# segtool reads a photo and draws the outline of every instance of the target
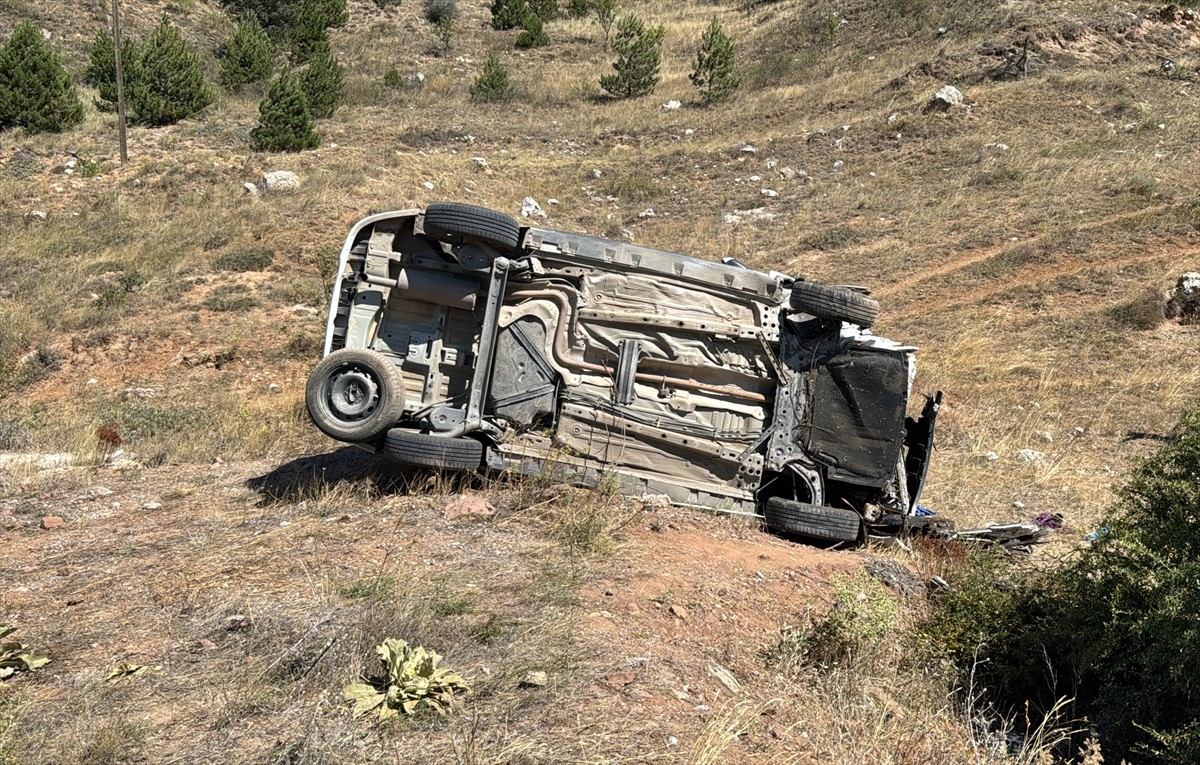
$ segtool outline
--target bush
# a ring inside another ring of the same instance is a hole
[[[254,17],[274,37],[278,39],[292,27],[296,21],[303,4],[301,0],[221,0],[221,4],[228,9],[239,20]]]
[[[522,26],[527,9],[526,0],[493,0],[491,7],[492,23],[493,28],[499,30],[507,30]]]
[[[613,63],[615,74],[601,77],[600,83],[602,88],[618,98],[626,98],[647,95],[653,92],[660,79],[661,47],[665,29],[662,25],[648,28],[641,20],[632,14],[626,14],[617,22],[617,34],[611,45],[619,57]]]
[[[486,59],[482,70],[470,88],[471,99],[478,102],[504,102],[512,99],[514,95],[514,89],[510,81],[507,69],[496,55],[492,54]]]
[[[549,45],[549,37],[545,31],[541,18],[532,11],[527,10],[522,23],[523,28],[515,40],[516,47],[524,49]]]
[[[304,64],[328,42],[327,30],[329,23],[327,10],[321,0],[306,0],[295,23],[289,33],[291,52],[291,59],[294,64]]]
[[[100,110],[111,112],[116,110],[118,97],[116,79],[115,56],[115,47],[112,35],[106,30],[100,30],[94,39],[89,55],[89,65],[84,74],[84,81],[98,89],[99,96],[95,103]],[[122,40],[122,69],[127,92],[129,83],[137,78],[138,60],[138,52],[136,42],[125,36]]]
[[[729,98],[741,82],[735,73],[733,40],[724,31],[715,14],[704,34],[694,64],[694,70],[688,77],[700,91],[702,100],[706,105]]]
[[[347,4],[347,0],[314,0],[324,15],[327,28],[342,28],[347,25],[349,18],[349,14]]]
[[[241,21],[228,41],[224,44],[219,52],[221,67],[220,81],[228,89],[235,92],[248,85],[269,80],[273,70],[275,47],[266,32],[256,18],[252,16]]]
[[[567,7],[567,14],[572,18],[584,18],[591,12],[591,5],[590,0],[568,0]]]
[[[80,124],[83,120],[83,108],[77,92],[58,57],[45,39],[37,26],[26,20],[17,25],[9,41],[0,51],[0,130],[18,126],[23,127],[31,133],[49,132],[56,133]]]
[[[426,20],[430,23],[436,25],[444,19],[448,19],[452,21],[457,19],[459,13],[457,5],[457,0],[425,0],[423,6],[423,14]]]
[[[344,77],[342,68],[326,40],[325,46],[314,53],[308,65],[300,76],[299,81],[313,120],[332,117],[340,102],[344,87]]]
[[[605,47],[609,47],[612,26],[615,20],[616,10],[616,0],[590,0],[591,8],[595,11],[597,20],[604,34]]]
[[[317,147],[321,141],[314,130],[313,119],[309,110],[305,96],[295,75],[289,70],[284,70],[273,82],[266,97],[259,105],[260,115],[259,125],[250,132],[252,150],[257,151],[300,151]]]
[[[173,26],[164,14],[159,25],[139,48],[136,67],[137,77],[128,81],[126,90],[130,108],[139,123],[154,126],[170,125],[195,114],[212,102],[212,95],[206,84],[198,57],[184,41],[178,28]]]
[[[538,18],[544,22],[552,21],[560,16],[557,0],[527,0],[527,6]]]

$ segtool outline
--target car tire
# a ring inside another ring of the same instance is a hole
[[[474,470],[482,467],[483,455],[483,443],[470,438],[454,438],[423,433],[411,429],[393,428],[387,433],[384,446],[384,455],[402,464],[443,469],[464,470]]]
[[[502,251],[517,250],[520,240],[520,226],[515,219],[501,212],[478,206],[455,203],[433,203],[427,206],[424,216],[424,233],[440,241],[455,243],[468,239],[480,241]]]
[[[793,310],[809,314],[818,318],[851,323],[867,329],[874,324],[879,314],[879,305],[877,301],[864,295],[847,289],[823,285],[810,282],[797,282],[792,285],[791,298],[791,306]]]
[[[862,518],[858,513],[845,509],[813,505],[779,497],[770,497],[765,504],[764,513],[767,525],[775,530],[813,540],[828,542],[855,543],[859,540],[862,528]]]
[[[306,404],[311,419],[322,432],[335,439],[348,442],[364,442],[373,440],[395,425],[402,415],[405,402],[405,385],[399,369],[386,355],[370,349],[340,349],[329,354],[314,369],[309,378],[306,389]]]

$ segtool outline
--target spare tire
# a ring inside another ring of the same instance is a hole
[[[480,441],[462,437],[454,438],[423,433],[411,429],[393,428],[387,434],[384,446],[384,455],[403,464],[444,469],[473,470],[482,466],[483,454],[483,445]]]
[[[791,306],[793,310],[809,314],[818,318],[853,323],[865,329],[873,325],[879,316],[879,305],[877,301],[862,294],[846,289],[801,281],[793,284],[791,294]]]
[[[455,203],[433,203],[427,206],[424,216],[424,233],[440,241],[455,243],[468,239],[480,241],[500,250],[509,251],[517,249],[520,241],[520,226],[515,219],[501,212],[478,206]]]
[[[852,543],[858,541],[862,527],[862,517],[852,510],[807,504],[779,497],[770,497],[765,504],[764,513],[767,525],[772,529],[818,541]]]
[[[334,439],[349,442],[363,442],[373,440],[395,425],[403,413],[405,401],[405,387],[399,368],[386,356],[374,350],[354,348],[337,350],[325,357],[314,369],[309,378],[306,389],[306,404],[311,419],[320,430]]]

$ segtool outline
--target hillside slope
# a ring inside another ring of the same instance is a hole
[[[23,624],[23,638],[78,658],[57,662],[44,686],[32,680],[8,720],[43,717],[82,693],[81,730],[44,733],[49,760],[130,723],[170,756],[149,761],[209,761],[221,750],[190,758],[185,745],[203,730],[246,737],[238,761],[325,762],[356,758],[360,746],[404,762],[411,737],[378,738],[345,720],[336,697],[376,638],[366,627],[308,674],[259,687],[229,677],[193,698],[179,689],[186,672],[153,687],[170,704],[112,719],[99,708],[114,702],[96,668],[125,656],[160,665],[241,611],[266,611],[308,586],[285,629],[250,634],[237,656],[255,675],[277,671],[260,653],[306,643],[306,623],[352,606],[359,620],[386,597],[347,597],[340,583],[396,576],[399,552],[371,519],[424,511],[403,533],[466,545],[456,528],[438,532],[420,490],[382,495],[373,481],[311,485],[282,503],[242,484],[296,458],[332,449],[305,421],[303,382],[319,354],[332,260],[350,223],[370,212],[453,199],[517,213],[526,195],[540,200],[551,225],[838,283],[870,284],[884,305],[878,332],[920,346],[919,390],[946,390],[948,404],[924,503],[964,525],[1062,512],[1061,550],[1092,529],[1131,460],[1153,446],[1200,384],[1200,327],[1162,321],[1155,303],[1180,272],[1200,269],[1197,85],[1200,27],[1188,11],[1155,3],[912,1],[752,4],[637,3],[636,12],[667,27],[662,82],[652,96],[620,102],[603,97],[597,81],[612,61],[593,18],[551,21],[547,49],[514,50],[512,33],[491,30],[487,2],[466,3],[447,54],[414,0],[393,8],[352,0],[350,25],[332,36],[347,71],[347,99],[334,117],[319,124],[322,148],[294,156],[250,153],[258,94],[222,98],[198,118],[169,128],[131,128],[129,164],[117,162],[113,117],[90,106],[85,126],[62,135],[5,134],[0,141],[0,450],[67,453],[92,466],[122,448],[125,472],[15,470],[0,476],[13,548],[3,567],[27,591],[0,595],[5,618]],[[650,528],[635,524],[612,550],[586,551],[559,601],[539,588],[536,627],[552,635],[574,628],[597,661],[529,712],[509,685],[478,725],[511,719],[521,736],[551,717],[555,737],[529,739],[529,760],[481,754],[470,719],[428,724],[458,761],[597,761],[648,752],[644,759],[702,762],[710,732],[729,761],[787,761],[792,748],[734,734],[779,691],[773,680],[727,706],[711,703],[721,686],[700,665],[721,664],[740,639],[755,656],[808,601],[829,602],[829,588],[778,595],[784,605],[737,611],[760,641],[734,631],[710,646],[667,619],[640,620],[631,634],[595,620],[621,570],[680,554],[712,529],[745,573],[760,553],[776,573],[861,567],[842,553],[781,552],[780,542],[683,513],[689,533],[672,552],[658,553]],[[104,17],[102,3],[25,1],[0,4],[0,30],[33,17],[77,75]],[[701,108],[686,75],[701,34],[715,12],[735,36],[744,83],[732,103]],[[588,690],[604,672],[625,672],[607,639],[632,654],[653,643],[682,651],[686,705],[658,674],[647,698],[610,697]],[[215,2],[123,2],[135,37],[169,14],[215,72],[214,50],[232,25]],[[473,105],[467,90],[490,51],[507,62],[521,97],[507,105]],[[522,529],[520,515],[480,534],[514,534],[516,580],[541,580],[536,558],[563,538]],[[814,749],[811,762],[861,755],[871,761],[923,761],[892,714],[876,749]],[[305,755],[274,755],[265,738],[290,736],[316,719],[340,721]],[[303,186],[291,194],[246,195],[242,186],[277,168],[298,172]],[[279,526],[279,515],[297,527],[327,529],[335,558],[306,560],[299,530],[249,531]],[[556,741],[601,742],[635,718],[658,727],[610,748],[558,751]],[[60,604],[79,589],[105,594],[102,613],[65,622]],[[86,560],[111,560],[129,596],[83,576]],[[658,575],[686,583],[695,602],[710,603],[704,580],[682,565]],[[948,83],[963,91],[965,103],[947,111],[927,110],[930,95]],[[115,490],[122,507],[98,516],[85,496],[90,486]],[[846,709],[889,709],[878,692],[858,689]],[[99,639],[129,623],[149,623],[126,647]],[[674,702],[708,713],[668,731]],[[61,538],[36,527],[44,513],[67,519]],[[707,629],[721,621],[715,609],[696,619]],[[150,501],[171,511],[129,514]],[[412,87],[385,86],[390,69]],[[293,714],[286,733],[266,721]],[[348,526],[327,522],[352,505]],[[775,723],[783,742],[801,729]],[[186,563],[169,552],[198,545]],[[177,632],[174,614],[199,620]],[[796,704],[829,702],[815,691]]]

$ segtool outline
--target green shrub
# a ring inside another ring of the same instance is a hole
[[[526,0],[493,0],[491,7],[492,23],[493,28],[499,30],[513,29],[522,25],[527,11]]]
[[[601,77],[600,83],[602,88],[618,98],[638,97],[652,93],[660,80],[661,47],[665,32],[664,26],[646,27],[644,22],[632,14],[626,14],[617,23],[617,34],[611,45],[619,57],[613,63],[615,74]]]
[[[560,13],[557,0],[526,0],[528,8],[544,22],[551,21],[559,17]]]
[[[115,61],[115,47],[112,35],[106,30],[101,30],[95,37],[89,53],[89,65],[84,74],[84,81],[98,89],[99,96],[95,103],[100,110],[111,112],[116,110],[118,97],[117,91]],[[122,40],[122,70],[127,93],[130,82],[137,79],[139,57],[136,42],[125,36]]]
[[[299,81],[313,119],[331,118],[340,102],[344,87],[344,77],[342,67],[326,41],[324,46],[315,51],[307,66],[300,76]]]
[[[298,17],[303,4],[302,0],[221,0],[221,4],[228,9],[239,20],[254,17],[274,37],[278,39],[292,27]]]
[[[384,73],[383,80],[384,85],[389,88],[399,90],[405,88],[405,81],[403,75],[393,66]]]
[[[316,148],[321,140],[314,130],[313,119],[298,80],[290,70],[283,70],[272,84],[266,97],[259,105],[260,115],[259,125],[250,132],[251,146],[254,151],[288,151],[293,152]]]
[[[275,52],[275,46],[257,19],[252,16],[240,21],[234,33],[219,51],[221,83],[228,89],[235,92],[248,85],[266,81],[272,75]]]
[[[343,28],[348,24],[349,16],[347,4],[347,0],[316,0],[316,1],[324,15],[327,28]]]
[[[706,105],[726,99],[734,92],[740,83],[740,79],[735,73],[735,66],[733,40],[724,31],[717,17],[713,15],[709,27],[704,33],[689,79],[701,91],[701,99]]]
[[[572,18],[584,18],[591,12],[591,5],[590,0],[568,0],[566,13]]]
[[[515,47],[525,49],[544,46],[549,44],[549,38],[544,29],[543,23],[540,17],[531,11],[527,10],[522,21],[522,30],[518,35],[515,41]]]
[[[154,126],[169,125],[194,115],[212,102],[212,95],[206,84],[198,57],[183,39],[178,28],[170,24],[165,14],[159,25],[138,49],[136,78],[128,81],[126,91],[130,108],[139,123]]]
[[[57,133],[80,124],[83,120],[83,107],[76,90],[59,59],[36,25],[27,20],[18,24],[7,44],[0,51],[0,130],[20,126],[32,133],[50,132]]]
[[[320,0],[306,0],[296,21],[289,31],[291,59],[294,64],[304,64],[328,43],[328,32],[329,22],[327,10]]]
[[[596,14],[597,22],[601,27],[604,37],[605,45],[606,49],[610,44],[612,26],[615,20],[617,7],[616,0],[590,0],[590,5]]]
[[[429,23],[436,25],[444,19],[454,20],[458,18],[459,12],[457,5],[457,0],[424,0],[422,11],[425,18]]]
[[[512,99],[514,95],[514,89],[511,83],[507,69],[495,54],[491,54],[485,61],[482,70],[470,88],[470,95],[473,100],[479,102],[504,102]]]

